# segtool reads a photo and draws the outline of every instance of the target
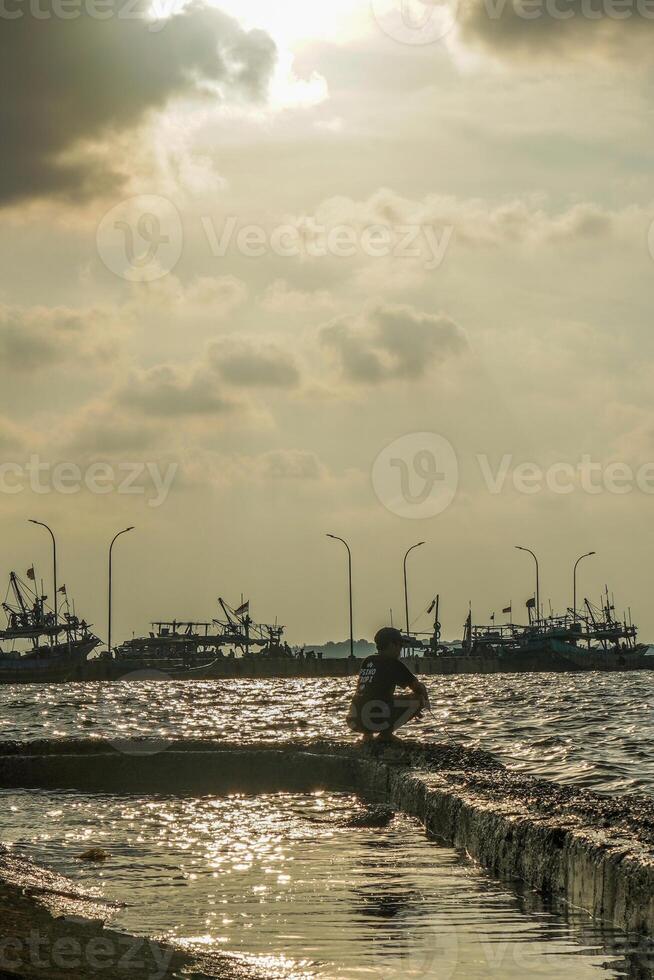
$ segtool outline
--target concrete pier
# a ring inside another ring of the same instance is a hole
[[[559,898],[630,933],[654,938],[654,800],[644,797],[613,798],[512,773],[490,755],[453,744],[430,744],[408,741],[400,748],[321,741],[262,743],[246,748],[219,741],[177,741],[163,751],[148,755],[148,744],[123,745],[123,752],[94,740],[74,741],[0,744],[0,787],[34,787],[110,793],[161,793],[183,795],[346,789],[418,817],[433,836],[462,849],[497,877],[518,879],[539,892]],[[43,929],[47,895],[56,892],[58,913],[70,901],[70,912],[83,926],[90,914],[97,935],[108,932],[97,917],[111,919],[111,909],[85,908],[84,899],[73,884],[41,878],[38,893],[20,891],[21,876],[39,875],[23,863],[23,872],[7,854],[0,856],[0,899],[3,903],[2,934],[6,934],[13,901],[34,902]],[[207,960],[198,976],[252,976],[251,966],[222,956],[218,967]],[[182,975],[173,971],[189,967],[178,951],[165,976]],[[9,975],[50,976],[46,973],[13,973],[0,961],[0,970]],[[53,914],[51,924],[54,936],[61,923]]]

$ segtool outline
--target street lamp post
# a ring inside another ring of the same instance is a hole
[[[112,540],[109,549],[109,572],[108,595],[108,649],[110,656],[112,649],[112,562],[113,548],[115,543],[120,536],[134,530],[134,527],[129,527],[117,533]]]
[[[426,542],[422,541],[410,547],[407,551],[404,557],[403,567],[404,575],[405,610],[406,624],[406,634],[409,635],[410,628],[409,617],[408,585],[407,582],[407,559],[409,554],[415,549],[425,544]]]
[[[58,623],[58,595],[57,572],[57,549],[55,536],[52,530],[47,524],[33,519],[29,519],[29,522],[35,525],[45,528],[51,536],[53,549],[53,573],[54,595],[54,603],[55,625]]]
[[[577,618],[577,567],[582,560],[596,554],[596,552],[592,551],[580,556],[575,562],[573,570],[573,622],[576,622]]]
[[[350,637],[350,657],[354,658],[353,620],[353,601],[352,578],[352,559],[350,547],[346,541],[342,538],[333,534],[327,533],[326,537],[339,541],[344,544],[348,554],[348,575],[349,597],[349,615]]]
[[[520,550],[529,553],[534,558],[536,569],[536,591],[537,621],[538,623],[540,620],[540,602],[539,579],[539,565],[538,560],[534,552],[527,548],[520,546],[515,546],[517,550]]]

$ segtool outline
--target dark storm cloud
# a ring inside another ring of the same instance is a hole
[[[629,60],[638,55],[648,56],[649,48],[654,37],[654,3],[650,0],[463,0],[459,9],[460,32],[464,41],[479,43],[503,57],[521,59],[539,59],[599,57],[614,60]]]
[[[344,376],[349,381],[372,384],[394,379],[419,379],[436,363],[467,349],[467,342],[463,330],[448,317],[420,312],[409,306],[393,305],[382,305],[359,317],[341,317],[322,329],[321,334],[322,343],[336,353]]]
[[[150,111],[162,108],[172,97],[208,93],[208,86],[218,87],[220,96],[255,100],[262,97],[275,60],[274,42],[263,31],[244,32],[234,20],[216,10],[194,5],[167,21],[155,24],[139,15],[122,0],[102,20],[83,12],[82,2],[74,19],[63,19],[40,4],[51,16],[41,19],[32,15],[28,4],[9,0],[2,7],[18,19],[7,19],[6,12],[0,21],[0,127],[2,134],[2,164],[0,168],[0,204],[49,194],[81,199],[120,182],[121,176],[80,151],[86,141],[97,141],[136,127]]]

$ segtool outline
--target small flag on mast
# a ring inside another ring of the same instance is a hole
[[[65,595],[67,595],[66,585],[62,585],[58,590],[58,593]]]
[[[33,566],[28,569],[26,574],[28,579],[32,581],[35,581],[35,571],[34,566]]]
[[[536,605],[536,601],[534,597],[531,598],[526,601],[526,608],[530,609],[534,609]]]
[[[511,614],[512,610],[512,606],[510,604],[509,606],[505,608],[502,610],[503,614]]]
[[[235,610],[235,615],[239,616],[243,616],[249,614],[249,600],[245,602]]]

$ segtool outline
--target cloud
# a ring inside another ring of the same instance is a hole
[[[393,379],[417,379],[423,377],[434,364],[468,349],[464,331],[447,316],[420,312],[407,305],[380,305],[361,315],[341,317],[323,328],[320,335],[323,344],[336,354],[344,377],[351,382],[374,384]]]
[[[648,3],[632,0],[574,0],[466,0],[461,1],[458,18],[460,36],[465,43],[478,44],[504,58],[540,61],[570,59],[579,60],[593,58],[630,62],[637,55],[648,57],[654,35],[654,13]]]
[[[180,484],[189,487],[244,485],[251,487],[257,484],[266,485],[283,481],[310,485],[330,479],[329,469],[314,452],[296,449],[275,449],[255,455],[219,452],[203,449],[196,446],[180,453]]]
[[[144,452],[157,443],[158,432],[151,424],[133,416],[128,418],[121,415],[118,406],[99,403],[86,407],[77,418],[73,418],[69,427],[64,431],[62,441],[66,451],[86,455],[94,456],[98,455],[107,456]]]
[[[19,427],[12,421],[4,417],[0,417],[0,451],[5,452],[11,450],[18,450],[25,447],[30,440],[31,435]]]
[[[146,371],[132,372],[125,387],[117,394],[116,402],[139,411],[148,416],[163,417],[208,416],[225,415],[235,408],[234,403],[224,397],[218,388],[216,377],[202,367],[183,368],[169,365],[161,365]]]
[[[102,366],[116,358],[119,346],[116,334],[117,323],[107,312],[97,309],[84,310],[61,307],[50,308],[42,307],[25,308],[10,306],[0,306],[0,364],[14,372],[31,372],[41,369],[52,368],[72,361]]]
[[[624,213],[609,211],[591,202],[578,203],[556,214],[552,214],[528,201],[515,199],[496,204],[480,199],[462,199],[447,195],[430,194],[421,199],[406,198],[387,188],[381,188],[366,199],[358,201],[342,196],[326,199],[318,205],[315,216],[316,224],[330,227],[348,225],[361,229],[380,224],[395,230],[428,228],[439,229],[452,228],[452,243],[470,246],[498,246],[506,244],[522,244],[541,245],[607,237],[615,231]],[[426,241],[415,241],[411,246],[425,251]]]
[[[137,127],[152,110],[162,109],[172,98],[194,96],[254,100],[263,97],[275,61],[275,47],[269,36],[260,31],[244,32],[234,20],[215,9],[194,4],[162,24],[146,20],[144,5],[121,17],[117,9],[101,19],[82,12],[85,5],[80,3],[77,17],[63,19],[56,10],[38,19],[25,11],[16,19],[4,19],[0,39],[0,124],[3,136],[3,163],[0,173],[0,204],[44,196],[62,196],[79,201],[122,183],[122,175],[90,149],[90,145]]]
[[[277,279],[268,286],[260,302],[261,308],[268,312],[290,314],[310,312],[317,310],[333,309],[336,304],[334,298],[329,291],[323,289],[308,291],[293,289],[284,279]]]
[[[146,416],[162,418],[179,418],[187,416],[222,416],[251,409],[245,402],[235,399],[232,393],[225,394],[225,389],[281,388],[285,389],[294,387],[299,383],[300,374],[291,356],[282,349],[271,344],[261,345],[239,339],[228,338],[209,345],[200,359],[188,365],[161,364],[146,370],[133,370],[129,376],[127,383],[115,391],[112,398],[113,404],[122,408],[134,409]]]
[[[209,362],[224,383],[244,388],[256,387],[289,388],[297,386],[300,380],[300,373],[292,356],[281,348],[271,344],[257,346],[251,343],[228,339],[212,344],[209,349]]]
[[[259,461],[260,474],[264,479],[305,480],[320,480],[326,475],[326,467],[314,453],[297,450],[276,450],[264,454]]]
[[[246,301],[248,293],[246,283],[231,274],[217,277],[198,277],[185,284],[173,275],[168,275],[148,284],[139,284],[139,289],[135,290],[133,304],[136,309],[144,305],[158,306],[165,310],[220,319],[226,317]]]

